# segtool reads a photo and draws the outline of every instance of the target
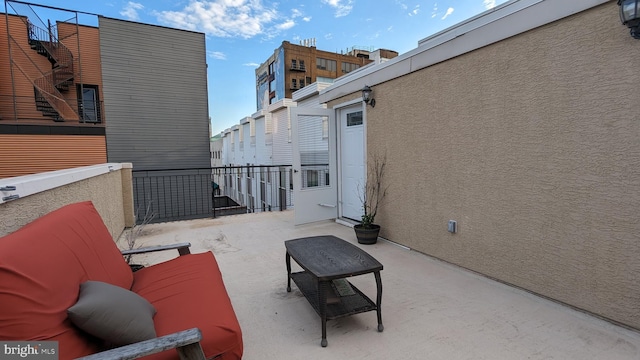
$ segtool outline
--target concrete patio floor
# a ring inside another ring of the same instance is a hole
[[[294,285],[291,293],[286,293],[286,277],[284,240],[309,236],[330,234],[357,244],[352,228],[330,221],[294,227],[292,211],[227,216],[226,217],[147,225],[137,245],[148,245],[191,242],[193,252],[213,251],[221,269],[227,289],[243,331],[244,359],[447,359],[496,359],[640,359],[640,333],[618,326],[584,313],[385,241],[372,245],[359,245],[385,266],[381,273],[383,286],[382,309],[384,332],[377,332],[376,312],[368,312],[327,322],[328,347],[321,348],[321,319]],[[369,274],[349,279],[374,300],[376,291],[374,276]],[[178,256],[176,251],[137,256],[135,262],[154,263]]]

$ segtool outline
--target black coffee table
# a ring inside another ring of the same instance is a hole
[[[382,285],[380,274],[384,267],[377,260],[357,246],[331,235],[301,238],[285,241],[286,252],[287,282],[287,291],[291,292],[291,278],[309,302],[320,316],[322,325],[322,338],[321,343],[322,347],[327,347],[326,330],[326,321],[359,313],[376,310],[378,322],[378,331],[382,332],[384,328],[382,323],[381,310]],[[377,287],[377,301],[374,302],[344,278],[369,273],[374,273]],[[305,270],[291,274],[291,257]]]

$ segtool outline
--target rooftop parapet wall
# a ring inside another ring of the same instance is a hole
[[[92,201],[100,214],[115,241],[121,234],[125,227],[133,227],[134,221],[131,164],[104,164],[10,178],[0,179],[0,188],[5,188],[0,193],[0,236],[6,235],[42,216],[67,204],[88,200]],[[19,196],[14,200],[9,199],[13,196]],[[14,186],[16,190],[9,190]]]

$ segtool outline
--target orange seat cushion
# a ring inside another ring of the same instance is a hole
[[[215,258],[211,252],[205,253],[184,255],[163,263],[151,266],[135,272],[132,290],[149,301],[157,310],[154,320],[157,335],[161,336],[196,327],[201,330],[203,337],[201,344],[205,353],[208,358],[222,353],[221,360],[241,359],[243,350],[241,329],[224,285],[222,277]],[[157,360],[162,359],[178,359],[176,350],[169,350],[144,358]]]
[[[80,284],[88,280],[102,281],[128,289],[132,286],[133,276],[99,214],[90,201],[65,206],[34,221],[11,234],[0,238],[0,340],[36,340],[59,341],[59,359],[70,359],[98,352],[99,343],[73,326],[67,316],[67,309],[77,302]]]

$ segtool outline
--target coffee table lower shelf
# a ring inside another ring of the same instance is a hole
[[[335,301],[328,301],[326,305],[326,319],[329,320],[375,310],[377,310],[376,304],[356,287],[353,284],[349,283],[355,294],[344,296],[337,295],[329,282],[326,287],[328,288],[328,294],[327,298],[337,300]],[[319,285],[314,276],[305,271],[290,274],[291,278],[308,301],[320,316],[321,316],[318,292]]]

